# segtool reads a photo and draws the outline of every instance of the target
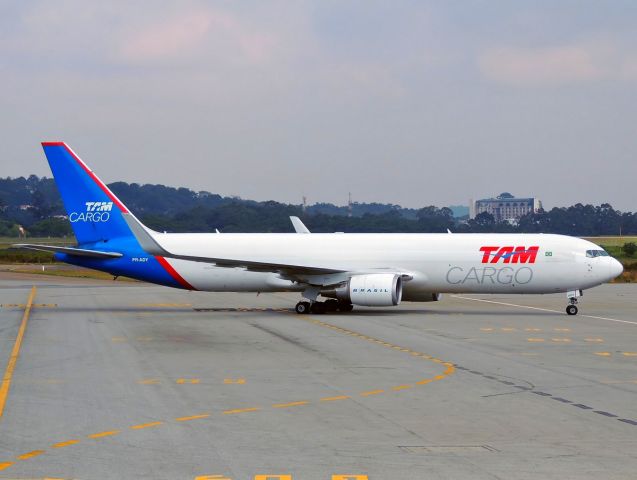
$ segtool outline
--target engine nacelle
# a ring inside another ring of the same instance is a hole
[[[361,306],[394,306],[399,304],[402,298],[402,280],[401,275],[395,274],[366,274],[352,276],[344,286],[329,292],[322,292],[323,296],[335,297],[342,301]]]

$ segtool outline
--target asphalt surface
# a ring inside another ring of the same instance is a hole
[[[32,285],[38,287],[0,421],[0,479],[246,479],[349,480],[376,479],[628,479],[637,476],[637,289],[636,285],[607,285],[585,292],[577,318],[564,315],[564,296],[444,296],[440,303],[405,304],[393,309],[356,309],[353,313],[299,316],[291,311],[299,295],[192,293],[136,283],[81,280],[2,273],[0,277],[0,373],[5,374]]]

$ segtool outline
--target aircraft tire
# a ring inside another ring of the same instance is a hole
[[[310,311],[310,303],[308,302],[301,301],[296,304],[295,309],[296,313],[299,314],[308,314]]]
[[[326,312],[326,308],[325,303],[321,302],[313,302],[311,305],[311,312],[314,314],[323,314]]]
[[[566,308],[566,313],[569,315],[575,315],[578,313],[578,309],[577,306],[573,305],[568,305]]]
[[[334,299],[330,299],[325,301],[324,306],[325,304],[325,310],[328,312],[333,312],[338,310],[339,308],[339,302]]]
[[[339,303],[338,310],[341,312],[350,312],[353,310],[354,306],[352,304],[341,302],[343,303]]]

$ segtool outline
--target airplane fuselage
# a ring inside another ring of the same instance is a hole
[[[403,300],[410,301],[426,300],[433,293],[551,293],[585,289],[604,283],[618,274],[618,262],[609,256],[587,257],[587,251],[601,249],[597,245],[582,239],[560,235],[542,234],[288,234],[169,234],[158,238],[167,249],[176,248],[187,249],[193,256],[206,257],[241,258],[257,262],[274,262],[284,264],[310,263],[315,266],[328,268],[339,267],[351,271],[374,272],[388,270],[407,271],[411,279],[404,283]],[[181,286],[203,291],[302,291],[304,286],[276,272],[251,271],[241,268],[220,267],[210,263],[176,259],[163,259],[186,281]],[[115,238],[107,245],[95,245],[96,248],[128,252],[122,258],[103,260],[86,259],[58,254],[61,260],[122,275],[153,281],[152,264],[158,260],[137,247],[120,248]]]

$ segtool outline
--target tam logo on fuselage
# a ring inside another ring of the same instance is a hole
[[[111,211],[113,206],[113,202],[93,201],[85,202],[86,210],[85,212],[72,212],[69,216],[69,221],[73,223],[78,222],[105,222],[109,220]]]
[[[524,285],[532,282],[534,273],[533,269],[528,266],[513,267],[507,266],[494,267],[490,266],[479,267],[471,266],[451,266],[447,273],[446,278],[447,283],[454,285]],[[484,246],[479,249],[482,254],[481,264],[535,264],[539,246],[532,246],[527,248],[523,246]]]
[[[478,250],[483,253],[482,263],[498,263],[502,258],[502,263],[535,263],[537,254],[539,250],[539,246],[533,246],[526,248],[522,246],[513,247],[515,246],[483,246]]]

